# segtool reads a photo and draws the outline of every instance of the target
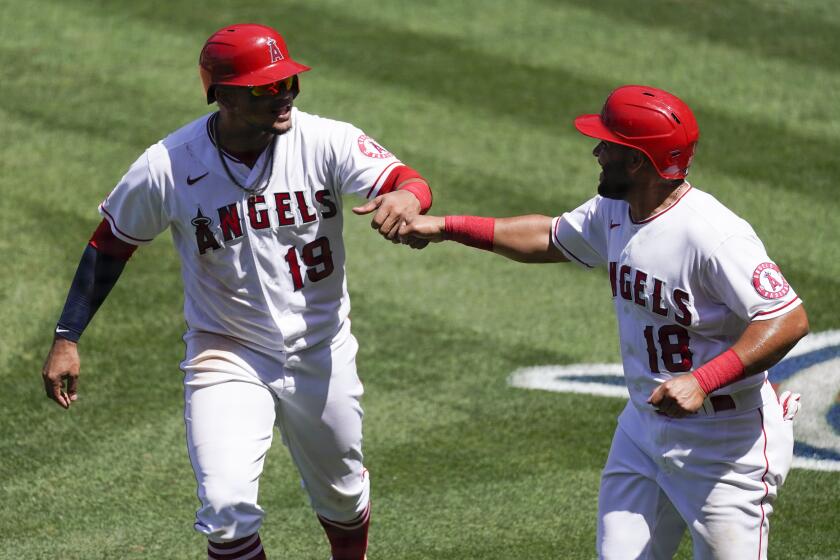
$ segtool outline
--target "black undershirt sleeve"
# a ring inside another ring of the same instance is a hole
[[[78,267],[67,296],[63,311],[55,329],[56,336],[72,341],[77,342],[88,324],[117,281],[125,266],[126,261],[103,253],[89,243],[83,253]]]

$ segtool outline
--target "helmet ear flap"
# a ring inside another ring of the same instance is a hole
[[[208,105],[215,101],[215,86],[211,72],[200,63],[199,64],[199,70],[200,76],[206,95]]]

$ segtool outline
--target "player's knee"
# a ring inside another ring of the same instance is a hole
[[[347,522],[355,520],[367,509],[370,499],[370,482],[367,470],[363,470],[361,474],[342,481],[340,483],[327,485],[319,492],[312,492],[312,489],[308,488],[313,508],[318,515],[330,520],[340,522]]]
[[[243,503],[227,504],[219,509],[212,506],[205,506],[199,509],[196,516],[196,529],[213,541],[227,541],[241,538],[256,533],[262,524],[263,512],[256,504]]]
[[[227,484],[211,482],[205,485],[200,492],[202,506],[197,513],[196,528],[210,538],[216,540],[228,540],[240,538],[257,532],[261,524],[264,514],[263,510],[256,504],[256,494],[249,485],[233,483]]]
[[[599,558],[603,560],[625,560],[639,558],[650,543],[650,529],[643,515],[637,513],[613,511],[603,515],[599,522],[597,544]]]

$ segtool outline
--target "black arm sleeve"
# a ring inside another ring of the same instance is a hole
[[[79,265],[67,296],[64,308],[55,330],[57,336],[77,342],[88,324],[113,287],[125,267],[126,261],[102,253],[89,243],[83,252]]]

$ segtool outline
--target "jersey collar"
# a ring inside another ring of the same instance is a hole
[[[649,223],[663,215],[675,207],[693,188],[686,180],[684,183],[686,187],[679,197],[675,200],[667,207],[643,220],[637,221],[633,220],[628,204],[628,217],[634,225],[641,225]]]

